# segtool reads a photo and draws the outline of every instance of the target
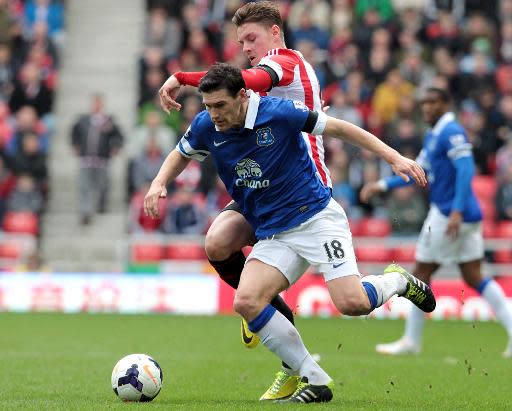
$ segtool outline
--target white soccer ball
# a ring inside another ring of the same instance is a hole
[[[124,357],[118,361],[113,370],[111,380],[113,390],[118,397],[124,401],[143,402],[150,401],[156,397],[161,389],[163,377],[162,371],[159,365],[154,359],[147,355],[143,354],[132,354]]]

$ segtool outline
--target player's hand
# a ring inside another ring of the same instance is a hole
[[[446,234],[452,239],[454,239],[458,236],[462,222],[462,215],[459,211],[454,211],[450,214],[446,230]]]
[[[181,108],[181,104],[177,103],[176,100],[179,94],[180,90],[182,86],[174,75],[171,75],[165,82],[159,90],[160,101],[162,109],[168,114],[169,114],[171,110],[175,110],[179,111]]]
[[[158,202],[160,198],[165,198],[167,195],[167,191],[165,186],[158,182],[153,181],[144,199],[144,211],[146,215],[152,218],[159,218],[159,213]]]
[[[382,192],[382,189],[378,182],[369,182],[371,183],[366,183],[363,187],[360,192],[360,200],[364,203],[368,203],[372,197]]]
[[[427,185],[427,181],[425,173],[422,167],[415,161],[407,158],[399,154],[389,163],[394,173],[401,177],[404,181],[409,182],[411,176],[415,182],[421,187],[425,187]]]
[[[324,99],[322,99],[321,102],[322,111],[325,113],[330,109],[330,105],[325,105],[325,103],[326,103]]]

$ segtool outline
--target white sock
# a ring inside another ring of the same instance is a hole
[[[391,298],[394,294],[402,294],[406,291],[407,282],[401,274],[394,272],[383,275],[372,275],[366,276],[362,278],[362,283],[366,282],[371,283],[374,287],[377,293],[377,302],[374,308],[379,307]]]
[[[310,384],[317,385],[324,385],[332,380],[319,365],[314,361],[304,345],[300,336],[296,328],[277,310],[269,320],[256,334],[260,337],[261,341],[268,349],[274,353],[294,370],[298,370],[299,375],[307,377]]]
[[[407,339],[415,345],[420,346],[422,341],[422,337],[425,320],[425,316],[424,312],[414,305],[415,304],[410,303],[410,307],[409,314],[406,320],[405,327],[405,331],[404,335],[406,339]]]
[[[498,320],[505,328],[508,334],[509,338],[512,338],[512,312],[509,305],[506,297],[502,289],[498,283],[494,280],[490,280],[484,288],[481,294],[487,301],[491,306]]]

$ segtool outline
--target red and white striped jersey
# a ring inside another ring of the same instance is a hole
[[[274,84],[271,90],[266,93],[259,92],[262,95],[267,95],[281,98],[301,101],[311,110],[322,111],[319,83],[313,68],[304,58],[301,53],[295,50],[282,48],[270,50],[259,62],[258,66],[266,66],[270,68],[277,74],[278,80],[277,84]],[[317,173],[321,181],[327,186],[332,187],[332,184],[329,171],[324,160],[324,149],[322,137],[304,133],[303,134],[310,155],[317,169]]]

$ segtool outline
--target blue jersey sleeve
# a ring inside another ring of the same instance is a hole
[[[283,104],[280,104],[279,110],[282,118],[286,120],[289,126],[289,129],[294,132],[298,132],[302,131],[310,113],[310,110],[301,101],[283,100]]]
[[[471,181],[474,174],[474,164],[472,152],[472,146],[463,130],[459,128],[448,129],[442,134],[441,143],[446,151],[446,157],[450,160],[456,171],[455,188],[455,195],[453,200],[452,209],[458,211],[462,212],[465,208],[471,189]]]
[[[204,137],[209,134],[207,128],[208,124],[206,124],[209,116],[204,110],[196,116],[189,127],[176,146],[176,150],[180,152],[185,158],[192,158],[203,162],[210,153],[208,148],[204,141]]]
[[[471,181],[475,172],[475,166],[472,158],[465,156],[467,157],[461,157],[453,161],[454,166],[456,170],[455,194],[452,206],[452,210],[461,212],[465,211],[467,199],[470,197],[471,185]]]

